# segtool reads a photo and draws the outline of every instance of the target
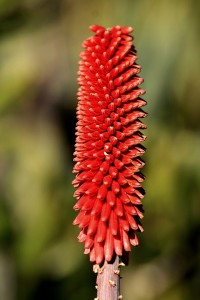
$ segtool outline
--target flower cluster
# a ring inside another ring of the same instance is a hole
[[[142,200],[144,196],[144,191],[141,185],[144,179],[140,171],[144,164],[140,156],[145,152],[145,148],[140,144],[146,137],[139,131],[147,127],[139,120],[147,115],[141,108],[147,102],[139,97],[144,94],[144,90],[138,87],[144,80],[137,75],[142,69],[136,62],[137,58],[136,51],[132,42],[132,27],[123,27],[117,26],[107,29],[101,26],[94,25],[89,28],[96,34],[83,42],[84,51],[80,55],[81,59],[79,63],[78,80],[79,85],[77,114],[76,139],[74,158],[75,164],[73,171],[76,175],[73,184],[76,189],[74,197],[78,200],[73,209],[80,210],[73,223],[82,229],[77,239],[85,244],[85,253],[90,255],[90,261],[99,264],[105,261],[111,261],[115,254],[122,257],[131,250],[130,243],[134,246],[138,245],[138,239],[135,231],[144,231],[139,220],[143,217]]]

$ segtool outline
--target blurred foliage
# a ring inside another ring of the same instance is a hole
[[[148,150],[145,159],[147,163],[144,172],[147,178],[145,185],[147,193],[144,203],[146,213],[143,223],[145,231],[140,237],[140,247],[132,249],[130,265],[123,271],[122,292],[125,300],[179,300],[199,299],[200,263],[200,204],[200,127],[199,78],[200,62],[199,58],[200,48],[199,32],[200,2],[193,0],[140,0],[100,0],[20,0],[0,0],[0,191],[0,300],[38,300],[91,299],[95,297],[95,277],[87,257],[82,254],[83,247],[77,243],[76,237],[79,230],[71,225],[75,214],[72,209],[74,202],[71,183],[72,157],[74,141],[75,114],[77,85],[76,80],[77,64],[82,41],[90,35],[88,26],[95,23],[108,27],[115,25],[129,25],[135,28],[134,36],[139,55],[139,62],[143,68],[142,75],[145,79],[143,87],[147,92],[145,98],[149,103],[147,109],[149,113],[146,146]]]

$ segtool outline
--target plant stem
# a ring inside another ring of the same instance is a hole
[[[121,299],[120,292],[120,260],[118,256],[116,256],[114,260],[110,262],[105,261],[103,266],[102,267],[102,268],[97,269],[96,272],[98,272],[97,277],[97,282],[96,280],[97,286],[97,299],[100,300],[114,300]]]

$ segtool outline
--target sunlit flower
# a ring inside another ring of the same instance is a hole
[[[78,225],[82,229],[77,239],[85,245],[85,253],[90,255],[90,261],[100,264],[105,260],[110,262],[114,255],[123,256],[131,250],[130,243],[134,246],[138,245],[138,239],[135,231],[144,231],[139,220],[143,217],[142,200],[144,196],[142,185],[144,177],[139,170],[145,165],[140,157],[145,151],[144,147],[139,144],[144,141],[146,137],[139,131],[147,127],[139,120],[147,115],[141,108],[147,102],[139,97],[144,94],[144,90],[138,87],[144,80],[137,75],[142,69],[136,62],[137,58],[136,51],[133,45],[131,36],[132,28],[116,26],[108,29],[96,25],[89,27],[96,34],[83,42],[84,51],[80,54],[81,58],[79,63],[78,80],[79,85],[77,114],[76,139],[74,158],[75,164],[73,172],[77,174],[73,182],[76,189],[74,196],[78,200],[73,209],[80,211],[73,223]]]

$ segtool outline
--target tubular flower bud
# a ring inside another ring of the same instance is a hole
[[[136,62],[137,57],[131,34],[133,28],[116,26],[108,29],[101,26],[94,25],[89,28],[96,34],[83,42],[84,51],[80,55],[81,59],[79,63],[78,80],[79,85],[78,96],[76,138],[74,157],[75,165],[73,171],[76,175],[73,184],[76,189],[74,196],[77,200],[74,209],[80,211],[73,223],[81,228],[78,239],[85,244],[85,253],[90,255],[90,259],[93,263],[100,264],[105,261],[111,261],[115,255],[121,256],[122,260],[130,250],[130,245],[138,245],[137,231],[143,231],[140,220],[143,216],[142,200],[144,196],[142,185],[144,178],[140,170],[144,165],[141,155],[145,152],[145,148],[140,144],[147,138],[139,131],[147,127],[139,120],[148,115],[141,109],[147,103],[140,97],[146,92],[138,86],[144,81],[139,75],[141,68]]]

